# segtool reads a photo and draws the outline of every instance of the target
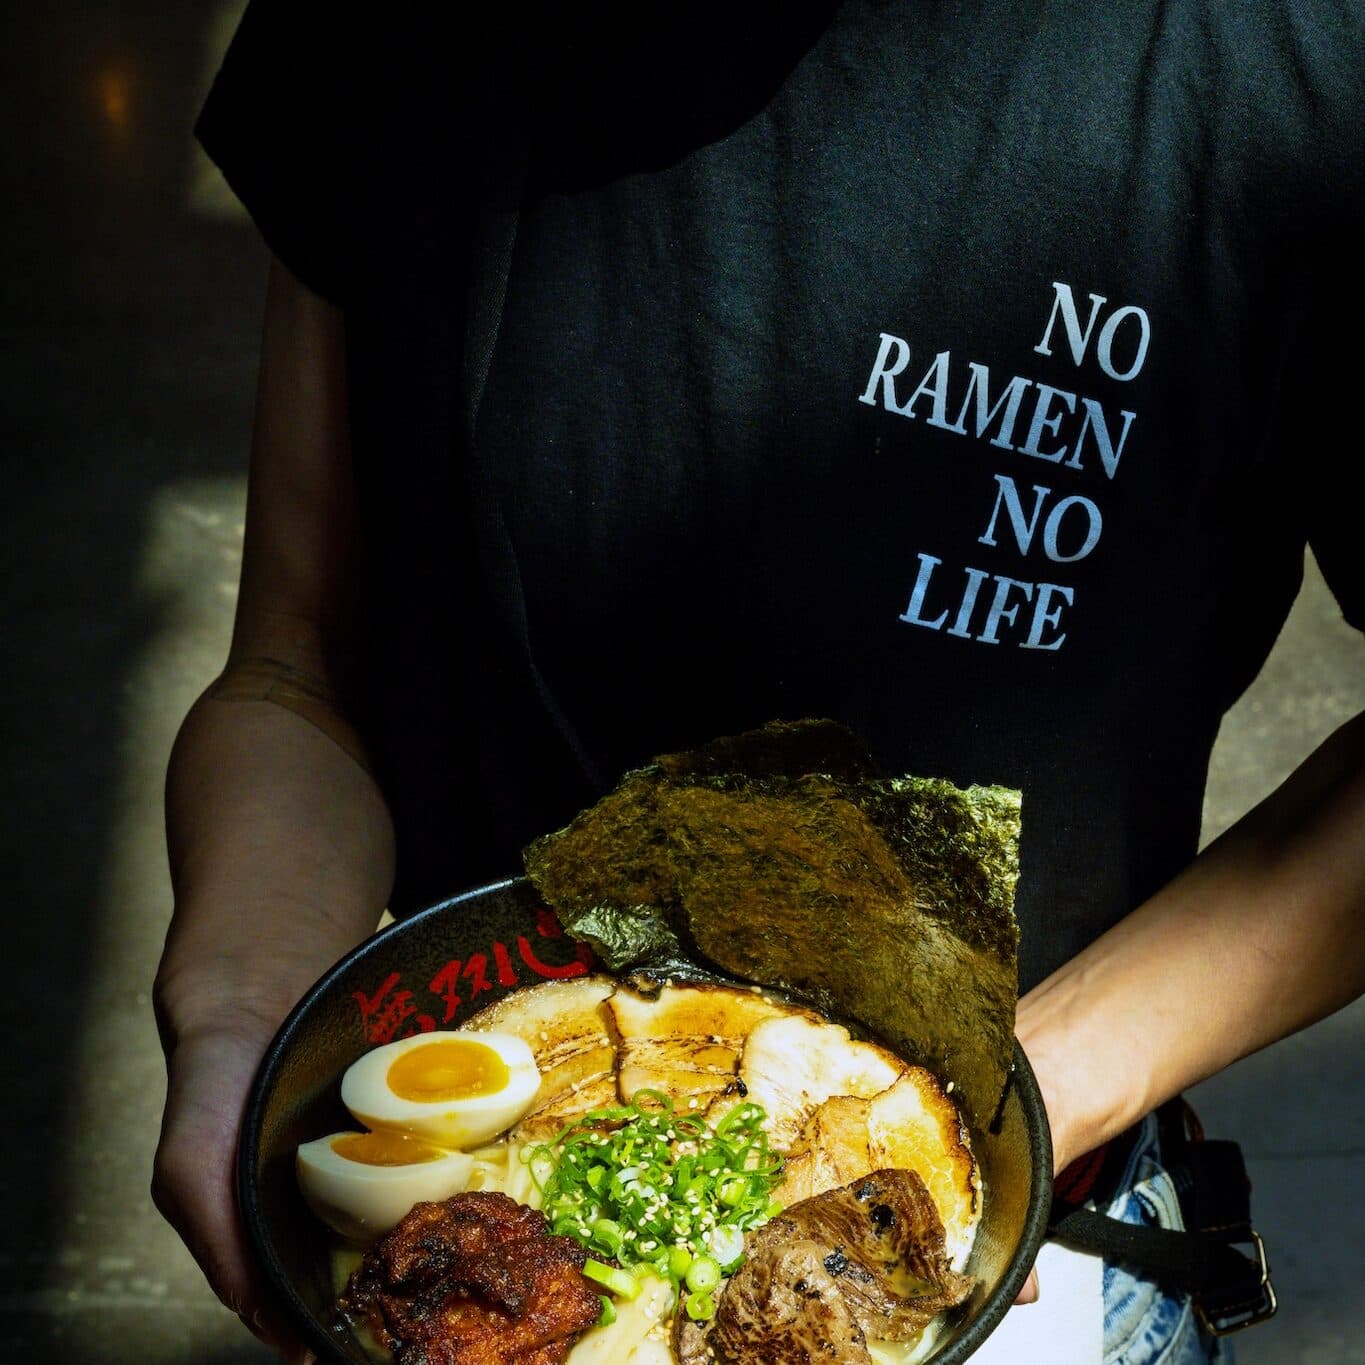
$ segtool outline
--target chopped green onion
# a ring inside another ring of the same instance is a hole
[[[743,1234],[739,1229],[728,1225],[721,1225],[712,1230],[707,1239],[711,1253],[724,1273],[730,1273],[743,1260]]]
[[[694,1292],[687,1296],[684,1304],[686,1312],[689,1318],[695,1321],[702,1321],[711,1319],[715,1313],[715,1304],[713,1295],[708,1292]]]
[[[601,1311],[596,1325],[607,1326],[615,1322],[618,1317],[612,1299],[605,1295],[600,1296]]]
[[[564,1128],[553,1140],[530,1148],[522,1154],[542,1195],[542,1207],[551,1225],[628,1270],[648,1267],[678,1286],[699,1259],[709,1261],[717,1267],[717,1281],[742,1263],[745,1232],[766,1222],[778,1208],[770,1196],[782,1173],[782,1157],[771,1149],[762,1126],[765,1114],[757,1104],[739,1103],[726,1113],[714,1129],[696,1113],[675,1113],[672,1100],[660,1091],[641,1089],[628,1104],[598,1107]]]
[[[631,1300],[637,1297],[640,1291],[640,1282],[626,1270],[588,1258],[585,1262],[583,1270],[584,1276],[601,1285],[619,1297]]]
[[[719,1201],[728,1207],[734,1208],[743,1202],[748,1193],[748,1182],[741,1178],[730,1178],[723,1181],[719,1187],[718,1194]]]
[[[715,1289],[719,1283],[721,1276],[719,1263],[711,1257],[703,1255],[696,1258],[685,1273],[685,1282],[689,1290],[705,1293]]]

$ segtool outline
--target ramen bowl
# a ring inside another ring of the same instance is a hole
[[[338,1306],[337,1239],[307,1208],[295,1179],[295,1153],[300,1144],[355,1125],[339,1099],[344,1070],[372,1048],[415,1032],[459,1027],[481,1008],[521,988],[590,971],[590,958],[581,946],[566,936],[527,880],[519,878],[484,886],[432,907],[373,936],[335,966],[313,987],[285,1021],[264,1058],[250,1095],[238,1151],[238,1193],[248,1239],[267,1284],[302,1340],[324,1360],[340,1365],[373,1365],[374,1357]],[[1043,1238],[1051,1197],[1051,1146],[1044,1108],[1028,1061],[1016,1044],[1013,1068],[997,1114],[987,1128],[971,1135],[984,1186],[982,1215],[966,1270],[978,1280],[969,1298],[941,1320],[927,1363],[953,1365],[968,1358],[997,1325],[1023,1286]]]

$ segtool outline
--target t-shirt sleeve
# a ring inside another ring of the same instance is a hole
[[[269,248],[306,286],[335,303],[344,303],[356,261],[356,179],[363,153],[361,101],[367,84],[360,57],[363,50],[352,7],[309,0],[251,0],[212,86],[195,128],[196,136],[251,215]]]
[[[1259,288],[1288,298],[1289,330],[1273,342],[1284,347],[1287,380],[1279,396],[1283,444],[1292,467],[1291,486],[1297,488],[1307,540],[1347,622],[1365,631],[1365,424],[1360,375],[1365,364],[1365,261],[1359,245],[1365,234],[1365,125],[1359,116],[1365,95],[1365,9],[1349,0],[1316,0],[1298,5],[1271,4],[1254,11],[1263,21],[1244,49],[1246,128],[1253,202],[1279,248]]]
[[[1295,395],[1301,461],[1306,467],[1307,540],[1347,622],[1365,632],[1365,401],[1359,380],[1365,365],[1365,267],[1360,248],[1365,229],[1365,137],[1357,131],[1352,162],[1333,178],[1337,193],[1324,228],[1313,235],[1303,253],[1318,262],[1319,286],[1315,306],[1302,332],[1303,373]]]
[[[1332,78],[1323,80],[1318,102],[1324,112],[1324,182],[1331,187],[1325,229],[1317,235],[1327,278],[1327,304],[1321,315],[1321,331],[1331,360],[1326,373],[1317,375],[1321,406],[1330,416],[1320,426],[1317,459],[1328,467],[1309,519],[1308,537],[1322,572],[1349,623],[1365,632],[1365,433],[1360,376],[1365,366],[1365,261],[1360,248],[1365,235],[1365,128],[1360,113],[1365,94],[1365,12],[1360,5],[1323,5],[1330,17],[1321,42],[1331,53]]]
[[[1365,632],[1365,474],[1365,440],[1358,421],[1341,429],[1338,463],[1322,489],[1322,496],[1309,516],[1308,539],[1324,578],[1334,595],[1347,622]]]

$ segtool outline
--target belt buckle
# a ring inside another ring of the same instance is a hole
[[[1267,1320],[1275,1315],[1278,1307],[1277,1299],[1272,1283],[1263,1239],[1253,1227],[1244,1233],[1228,1238],[1228,1245],[1243,1243],[1254,1247],[1259,1268],[1259,1280],[1254,1298],[1229,1304],[1212,1310],[1206,1309],[1196,1295],[1194,1302],[1197,1317],[1206,1332],[1216,1337],[1226,1336]]]

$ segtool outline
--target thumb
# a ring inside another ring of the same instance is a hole
[[[272,1304],[253,1262],[237,1206],[235,1188],[236,1147],[246,1097],[265,1041],[221,1029],[182,1037],[168,1057],[168,1091],[160,1141],[155,1160],[151,1194],[158,1209],[179,1234],[220,1299],[261,1339],[288,1359],[303,1362],[309,1355]]]

